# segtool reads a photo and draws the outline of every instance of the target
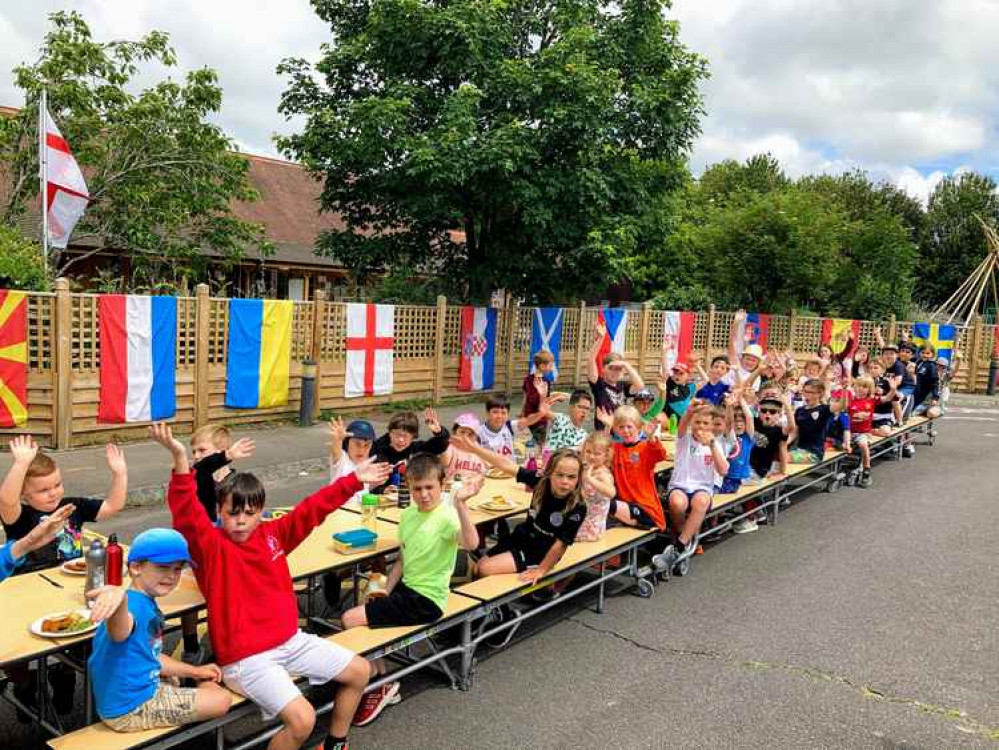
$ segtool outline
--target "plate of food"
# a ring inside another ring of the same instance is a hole
[[[31,624],[29,629],[34,635],[44,638],[64,638],[73,637],[88,633],[96,629],[99,625],[90,619],[90,609],[80,609],[71,611],[53,613],[37,619]]]
[[[498,468],[489,468],[485,473],[485,477],[492,479],[504,479],[512,477],[510,474]]]
[[[487,500],[481,502],[478,507],[485,510],[503,512],[517,509],[519,507],[517,503],[502,496],[497,495]]]
[[[77,559],[67,560],[59,567],[65,574],[76,576],[86,576],[86,561],[82,558],[75,558]]]

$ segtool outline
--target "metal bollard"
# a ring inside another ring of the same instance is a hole
[[[989,375],[989,379],[987,389],[987,395],[995,395],[997,384],[997,376],[999,376],[999,358],[993,357],[990,362]]]
[[[316,397],[316,386],[317,364],[314,360],[309,359],[302,362],[301,377],[301,392],[299,418],[299,427],[313,426],[312,416]]]

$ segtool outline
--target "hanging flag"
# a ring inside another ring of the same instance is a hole
[[[43,113],[45,126],[44,135],[45,161],[43,175],[47,217],[48,240],[50,245],[57,248],[66,248],[73,229],[85,210],[89,200],[89,192],[82,173],[66,142],[46,107]]]
[[[914,324],[912,332],[913,342],[920,347],[928,343],[933,346],[936,351],[937,357],[945,357],[952,362],[954,345],[956,340],[956,329],[955,325],[922,322]]]
[[[535,372],[533,361],[534,356],[543,350],[551,353],[554,358],[554,368],[553,372],[556,379],[558,375],[563,322],[563,308],[535,308],[532,320],[532,332],[530,349],[531,373]]]
[[[736,338],[737,355],[741,356],[746,345],[756,344],[766,350],[768,343],[770,314],[747,313],[745,321],[740,323]]]
[[[27,300],[24,292],[0,290],[0,428],[20,427],[27,422]]]
[[[835,354],[845,351],[851,332],[854,340],[859,339],[860,329],[860,321],[847,319],[827,319],[822,320],[821,343],[830,346]]]
[[[229,299],[229,309],[226,394],[225,405],[231,408],[265,408],[287,404],[290,373],[293,310],[293,301],[287,300]]]
[[[623,355],[625,350],[625,343],[628,315],[627,309],[621,308],[602,308],[598,310],[597,319],[603,325],[605,332],[598,351],[597,358],[598,372],[602,372],[604,359],[609,353],[614,352]]]
[[[390,394],[393,390],[394,341],[394,305],[382,305],[359,303],[349,303],[347,307],[345,398]]]
[[[496,327],[497,309],[464,306],[461,311],[461,324],[460,339],[462,343],[460,352],[458,389],[463,391],[480,390],[487,390],[493,387],[496,343]]]
[[[101,295],[98,300],[100,348],[100,381],[98,423],[118,423],[171,419],[176,413],[176,359],[177,299],[169,296]]]
[[[693,344],[695,321],[695,314],[691,312],[682,312],[669,311],[665,312],[664,329],[663,352],[667,376],[677,363],[686,362],[693,349]]]

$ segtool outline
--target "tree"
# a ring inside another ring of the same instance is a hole
[[[984,233],[975,215],[994,226],[999,225],[999,197],[996,183],[991,177],[972,172],[944,178],[936,187],[928,201],[925,231],[922,246],[918,294],[922,302],[929,306],[939,305],[955,292],[986,256],[988,247]]]
[[[43,88],[47,89],[49,108],[86,174],[92,201],[73,235],[74,242],[89,248],[85,255],[56,254],[51,265],[59,274],[69,271],[83,257],[108,249],[127,253],[132,261],[132,286],[197,275],[204,265],[206,249],[228,261],[238,260],[249,247],[270,252],[261,227],[238,219],[231,211],[232,200],[250,201],[257,197],[247,181],[248,162],[233,150],[231,141],[207,119],[220,110],[222,95],[215,72],[206,68],[189,72],[182,83],[167,79],[136,92],[143,62],[173,68],[177,60],[165,34],[154,31],[137,41],[96,42],[80,14],[60,12],[50,15],[51,26],[35,62],[14,68],[15,84],[23,91],[26,105],[16,116],[0,120],[0,159],[6,166],[9,185],[7,204],[0,209],[0,222],[11,225],[23,214],[38,192],[38,99]]]
[[[28,239],[15,227],[0,225],[0,289],[12,289],[36,291],[45,291],[49,286],[42,255],[42,248],[36,243]]]
[[[324,179],[321,207],[344,216],[345,230],[324,234],[316,251],[336,258],[361,278],[397,265],[418,273],[444,275],[457,293],[482,300],[495,286],[543,302],[595,289],[620,275],[619,263],[656,223],[649,210],[686,179],[685,156],[698,132],[702,103],[697,84],[706,76],[706,62],[680,44],[678,24],[666,18],[670,1],[546,0],[381,0],[313,0],[318,15],[330,25],[333,38],[316,67],[299,58],[284,61],[278,70],[291,78],[279,109],[287,116],[305,116],[301,133],[278,140],[281,150]]]

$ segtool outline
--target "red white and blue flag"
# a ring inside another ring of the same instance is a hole
[[[466,305],[461,312],[461,348],[459,360],[459,376],[458,389],[464,391],[487,390],[493,387],[495,365],[497,309],[493,308],[471,307]]]
[[[597,358],[598,371],[602,372],[604,358],[612,352],[624,355],[628,313],[626,308],[603,308],[598,311],[598,322],[603,325],[605,332],[598,351]]]
[[[746,346],[756,344],[766,350],[768,345],[770,314],[747,313],[745,321],[738,332],[736,341],[739,357]]]
[[[679,363],[686,363],[693,349],[693,345],[695,322],[695,313],[689,312],[665,311],[664,326],[663,355],[666,373],[671,372],[672,368]]]
[[[100,397],[97,421],[107,423],[153,421],[172,418],[176,411],[176,359],[177,299],[169,296],[101,295],[98,301],[100,341]]]

